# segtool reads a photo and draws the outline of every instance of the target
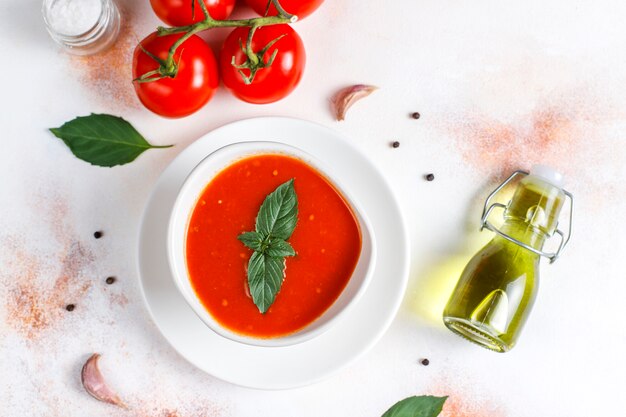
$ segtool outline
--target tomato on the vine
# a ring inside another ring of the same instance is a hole
[[[199,22],[204,20],[204,14],[198,0],[150,0],[153,10],[162,21],[171,26],[184,26]],[[235,5],[236,0],[203,0],[211,17],[217,20],[224,20],[228,18],[232,12]],[[194,7],[192,16],[192,2]]]
[[[299,19],[302,19],[309,15],[313,12],[322,4],[324,0],[279,0],[280,6],[287,12],[293,15],[297,15]],[[269,0],[245,0],[246,4],[254,10],[259,15],[264,16],[266,11]],[[269,16],[274,16],[278,14],[274,5],[271,4],[268,13]]]
[[[210,47],[199,37],[195,35],[184,41],[174,54],[174,61],[177,67],[177,71],[174,77],[166,77],[153,81],[141,82],[136,79],[145,74],[159,69],[160,65],[149,53],[160,60],[167,59],[169,48],[184,34],[176,34],[159,36],[154,32],[140,42],[134,51],[132,68],[135,90],[139,99],[149,110],[166,117],[183,117],[196,111],[209,101],[219,84],[217,63]],[[157,73],[152,77],[158,77]]]
[[[237,97],[250,103],[263,104],[274,102],[283,98],[292,92],[299,82],[303,73],[306,59],[304,46],[299,36],[289,25],[283,24],[259,27],[253,35],[251,46],[254,53],[258,53],[271,42],[280,37],[264,54],[262,58],[264,63],[268,63],[276,50],[275,60],[270,65],[258,70],[250,84],[246,83],[239,70],[246,76],[250,76],[250,70],[232,65],[233,56],[235,65],[240,65],[246,62],[247,57],[240,44],[246,49],[249,27],[240,27],[233,30],[225,40],[220,53],[220,69],[225,86]]]

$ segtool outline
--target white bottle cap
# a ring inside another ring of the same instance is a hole
[[[546,165],[536,164],[538,165],[533,165],[530,171],[530,175],[533,176],[538,177],[547,182],[555,186],[555,187],[562,188],[564,184],[564,179],[562,174],[550,167]]]

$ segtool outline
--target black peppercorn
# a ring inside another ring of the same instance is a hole
[[[103,236],[103,232],[101,231],[97,231],[95,232],[94,233],[94,238],[99,239]]]
[[[73,311],[75,309],[75,305],[73,304],[69,304],[66,306],[66,310],[69,312]]]
[[[430,362],[428,359],[425,358],[420,361],[420,363],[424,366],[428,366]]]
[[[425,178],[428,181],[433,181],[435,178],[434,174],[430,173],[426,175]]]
[[[116,280],[116,278],[112,276],[108,277],[107,277],[105,281],[106,283],[106,284],[110,285],[114,283]]]
[[[392,147],[394,148],[398,148],[400,146],[400,142],[399,141],[396,141],[392,142]]]
[[[411,114],[411,118],[415,119],[419,119],[421,116],[419,112],[414,112]]]

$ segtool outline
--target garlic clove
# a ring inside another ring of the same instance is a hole
[[[331,101],[335,114],[336,120],[340,121],[344,120],[347,110],[356,102],[366,97],[376,90],[378,89],[378,87],[369,85],[358,84],[344,88],[339,91],[332,97]]]
[[[83,386],[88,393],[97,400],[118,406],[123,408],[127,408],[123,401],[119,398],[117,394],[108,387],[98,367],[98,360],[101,354],[94,353],[86,362],[83,366],[81,373],[81,381]]]

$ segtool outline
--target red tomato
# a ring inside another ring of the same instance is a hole
[[[283,9],[290,14],[297,15],[300,20],[304,18],[313,12],[321,5],[324,0],[278,0]],[[257,13],[262,16],[265,15],[266,8],[269,0],[245,0],[248,6],[252,8]],[[269,9],[268,15],[277,15],[277,11],[273,4],[272,4]]]
[[[182,26],[189,25],[204,20],[204,16],[199,1],[201,0],[150,0],[153,10],[162,21],[167,24],[173,26]],[[233,10],[236,0],[203,0],[211,17],[218,20],[224,20],[228,18]],[[192,1],[195,2],[194,9],[194,14],[192,19]]]
[[[275,49],[278,51],[274,61],[270,66],[258,70],[251,84],[246,85],[238,69],[230,63],[234,55],[237,66],[243,64],[246,60],[246,54],[241,50],[239,42],[246,46],[249,28],[245,27],[237,28],[231,32],[223,44],[220,54],[220,68],[225,86],[236,96],[242,100],[257,104],[264,104],[274,102],[283,98],[292,92],[299,82],[303,73],[306,59],[304,46],[299,36],[289,25],[282,24],[262,27],[255,31],[252,41],[252,50],[257,53],[265,47],[268,43],[282,35],[285,35],[270,47],[263,57],[263,61],[267,63]],[[247,69],[242,69],[247,77],[251,72]]]
[[[174,78],[167,77],[154,81],[141,83],[137,81],[133,82],[138,98],[149,110],[166,117],[183,117],[196,111],[209,101],[219,83],[217,64],[211,49],[199,36],[193,35],[179,47],[174,55],[174,59],[178,64],[178,72]],[[166,59],[170,47],[182,34],[159,36],[154,32],[141,41],[134,51],[133,60],[133,79],[137,78],[146,73],[159,68],[159,64],[142,50],[140,46],[160,59]]]

